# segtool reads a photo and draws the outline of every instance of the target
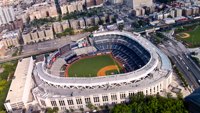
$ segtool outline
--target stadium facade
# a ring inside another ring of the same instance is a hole
[[[32,93],[35,99],[42,108],[52,107],[57,107],[61,110],[72,109],[78,109],[82,108],[87,109],[87,105],[90,103],[97,107],[106,105],[110,105],[119,103],[123,103],[129,101],[129,97],[133,95],[138,92],[142,92],[147,95],[152,95],[166,91],[168,87],[172,80],[172,69],[171,64],[167,56],[160,51],[159,49],[146,39],[140,36],[140,34],[127,32],[123,31],[109,31],[107,32],[103,32],[95,33],[91,35],[87,38],[81,39],[76,42],[66,45],[59,49],[51,55],[45,58],[44,61],[39,61],[35,62],[33,71],[33,75],[35,86],[32,91]],[[65,77],[63,72],[59,69],[64,65],[70,64],[85,55],[89,56],[99,54],[105,54],[110,53],[123,64],[126,71],[127,72],[114,75],[105,76],[97,77]]]

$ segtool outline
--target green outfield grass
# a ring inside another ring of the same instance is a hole
[[[181,40],[186,43],[187,46],[190,47],[199,47],[200,45],[200,26],[197,26],[197,27],[190,31],[183,32],[183,33],[187,33],[191,36],[187,38],[182,38],[181,35],[183,34],[179,33],[177,35],[177,39]]]
[[[99,70],[104,67],[107,66],[111,65],[115,65],[117,64],[120,69],[121,70],[120,66],[117,63],[110,55],[101,55],[99,56],[94,56],[96,57],[82,59],[76,62],[69,67],[68,72],[68,76],[71,77],[96,77]],[[115,72],[116,72],[116,70],[112,70]]]

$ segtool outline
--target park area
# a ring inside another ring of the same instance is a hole
[[[0,71],[1,69],[0,76],[0,113],[7,113],[5,112],[4,103],[9,89],[14,73],[17,65],[17,61],[11,61],[13,62],[9,62],[1,64],[0,65]]]
[[[109,54],[107,55],[101,55],[89,57],[83,58],[73,63],[69,66],[67,67],[66,72],[66,77],[89,77],[104,76],[108,75],[117,74],[122,72],[122,67],[119,62],[118,62]]]
[[[186,46],[191,48],[198,47],[200,46],[200,26],[198,25],[195,25],[191,26],[183,26],[181,27],[176,29],[175,31],[175,35],[177,39],[183,41]]]

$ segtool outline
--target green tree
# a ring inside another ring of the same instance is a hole
[[[86,105],[90,110],[94,110],[95,108],[95,106],[93,104],[89,103]]]
[[[104,22],[101,20],[99,20],[98,24],[101,25],[103,25]]]
[[[120,105],[116,105],[114,109],[111,110],[111,113],[131,113],[131,109],[126,105],[122,104],[118,104]]]
[[[53,113],[53,109],[51,108],[47,108],[46,111],[46,113]]]
[[[150,95],[145,96],[142,92],[140,92],[134,95],[135,96],[130,97],[130,103],[126,104],[115,105],[112,109],[111,112],[114,113],[131,113],[129,112],[136,113],[174,113],[172,112],[179,113],[188,113],[184,105],[183,100],[181,96],[178,98],[173,98],[169,96],[168,98],[159,96],[158,94],[154,96],[148,96]]]
[[[83,113],[84,112],[84,108],[80,108],[80,111]]]
[[[118,27],[119,30],[122,31],[124,27],[124,25],[123,24],[119,24]]]
[[[67,108],[65,111],[66,113],[70,113],[70,112]]]
[[[172,95],[169,91],[167,94],[167,98],[171,98],[172,96]]]
[[[48,108],[46,109],[46,113],[58,113],[58,109],[59,111],[58,107],[54,107],[52,110],[52,108]]]
[[[73,113],[74,111],[74,109],[70,109],[71,112]]]
[[[6,113],[6,111],[0,111],[0,113]]]
[[[112,19],[112,23],[116,23],[116,18],[114,16]]]
[[[183,94],[181,92],[177,92],[179,93],[176,93],[178,99],[183,99]]]

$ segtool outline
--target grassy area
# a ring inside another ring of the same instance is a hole
[[[198,26],[194,27],[193,25],[192,27],[184,28],[183,26],[182,31],[181,30],[178,31],[181,31],[181,32],[177,34],[176,37],[178,40],[182,40],[188,47],[199,47],[200,45],[200,36],[199,38],[200,34],[200,27]],[[184,33],[186,33],[190,35],[188,38],[183,38],[184,36],[183,32]]]
[[[57,33],[56,36],[59,37],[65,36],[68,35],[74,35],[75,33],[74,34],[74,29],[72,28],[68,28],[66,29],[61,33]]]
[[[1,64],[0,65],[1,68],[4,68],[4,70],[1,74],[0,72],[0,112],[3,111],[4,111],[4,102],[6,98],[8,90],[9,90],[10,85],[12,78],[14,74],[15,68],[16,70],[17,62],[18,61],[11,61],[13,62],[9,62]]]
[[[69,77],[93,77],[97,76],[98,71],[102,68],[106,66],[112,65],[116,65],[117,64],[116,61],[113,60],[110,55],[99,55],[101,56],[96,56],[91,58],[87,58],[80,60],[76,62],[70,66],[68,71]]]
[[[83,29],[83,32],[92,32],[99,29],[99,27],[97,26],[93,26],[88,28]]]
[[[49,17],[51,18],[46,18],[36,19],[30,22],[30,25],[33,26],[42,26],[42,25],[54,22],[58,21],[56,19],[56,18]]]

